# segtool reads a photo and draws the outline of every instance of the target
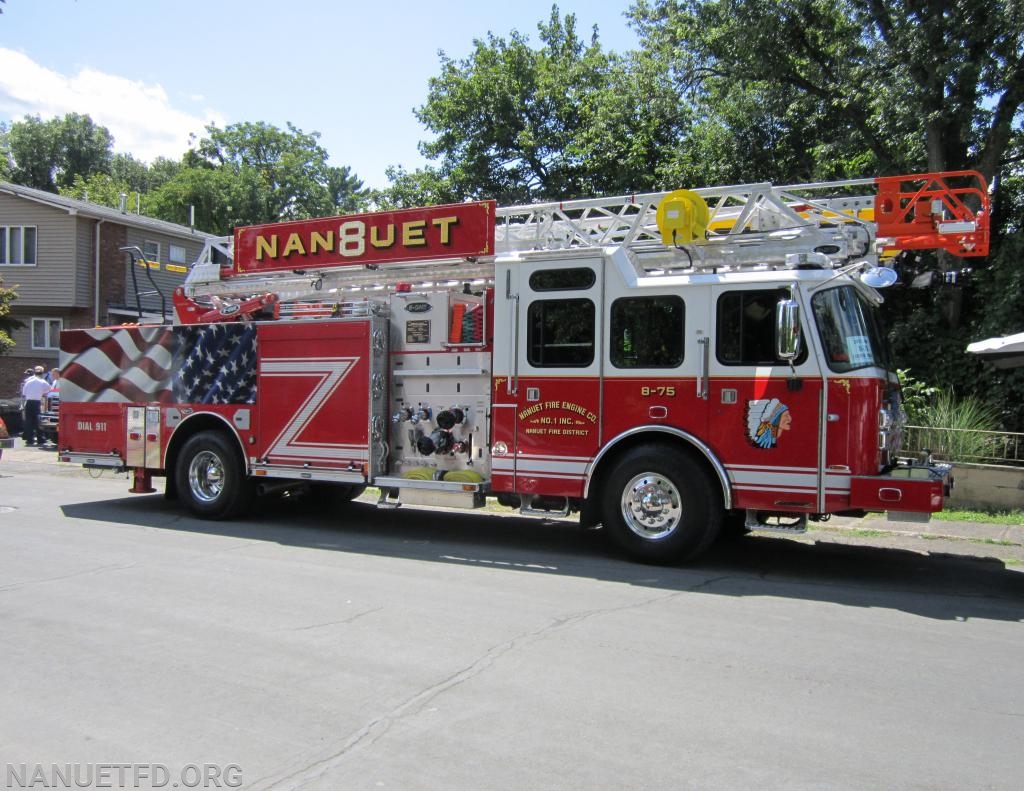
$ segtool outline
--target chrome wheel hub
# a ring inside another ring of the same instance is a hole
[[[202,451],[193,458],[189,466],[189,483],[191,491],[197,500],[208,503],[215,501],[221,494],[224,488],[225,476],[222,461],[215,453],[208,451]]]
[[[626,524],[632,532],[644,539],[661,539],[671,534],[678,528],[682,516],[681,499],[677,487],[667,478],[658,474],[649,472],[634,476],[624,489],[621,500],[621,512]]]

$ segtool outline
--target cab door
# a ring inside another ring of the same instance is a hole
[[[823,379],[815,355],[808,352],[806,324],[802,333],[801,351],[792,368],[775,356],[775,319],[777,302],[790,296],[788,288],[747,284],[715,286],[712,290],[712,312],[709,401],[710,415],[708,434],[710,444],[724,462],[733,487],[733,507],[763,510],[783,509],[816,512],[824,509],[824,492],[822,487],[823,417]]]
[[[493,408],[492,483],[494,490],[540,495],[582,497],[587,463],[593,458],[600,443],[601,377],[601,259],[591,257],[500,264],[497,270]]]
[[[606,301],[607,355],[604,381],[603,436],[606,444],[642,427],[684,432],[699,442],[704,442],[709,418],[708,401],[708,289],[703,286],[691,285],[683,289],[669,287],[636,289],[609,287]]]

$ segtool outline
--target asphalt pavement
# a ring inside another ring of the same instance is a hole
[[[130,495],[128,477],[57,463],[55,450],[18,447],[0,459],[0,702],[0,771],[8,787],[237,787],[256,790],[591,791],[595,789],[814,791],[1018,790],[1024,771],[1024,577],[1018,528],[833,519],[800,536],[760,535],[722,543],[689,567],[651,567],[625,561],[594,531],[573,522],[422,508],[376,509],[370,501],[338,507],[273,499],[246,518],[220,522],[198,520],[160,494]]]

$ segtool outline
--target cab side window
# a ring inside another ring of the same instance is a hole
[[[536,300],[530,304],[527,316],[527,357],[529,364],[535,367],[587,367],[594,361],[595,335],[595,307],[593,301],[586,299],[560,299],[556,300]]]
[[[684,314],[684,305],[681,297],[669,295],[651,297],[621,298],[612,302],[610,329],[611,341],[609,347],[611,364],[618,368],[676,368],[683,362]]]
[[[779,300],[788,297],[788,291],[784,289],[729,291],[719,298],[717,306],[717,335],[716,352],[719,362],[725,365],[748,366],[768,366],[782,364],[775,354],[775,309]],[[802,343],[800,356],[794,361],[798,365],[807,359],[806,343]]]

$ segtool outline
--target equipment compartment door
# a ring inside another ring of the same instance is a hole
[[[507,456],[492,458],[496,489],[529,494],[582,497],[587,466],[600,444],[600,412],[602,291],[599,260],[567,257],[552,261],[518,263],[500,270],[497,284],[496,325],[506,314],[510,320],[508,329],[495,332],[494,437],[509,447]]]
[[[370,319],[260,325],[258,338],[259,358],[259,445],[257,462],[285,467],[361,470],[369,463],[371,386],[371,345],[373,334]]]
[[[713,449],[725,463],[733,488],[735,507],[769,511],[775,509],[821,511],[824,493],[821,487],[821,452],[823,416],[822,376],[813,350],[809,349],[806,311],[801,353],[795,363],[795,374],[788,364],[775,357],[775,317],[778,300],[789,297],[789,289],[770,286],[716,286],[712,291],[709,407],[712,412],[707,434]]]

